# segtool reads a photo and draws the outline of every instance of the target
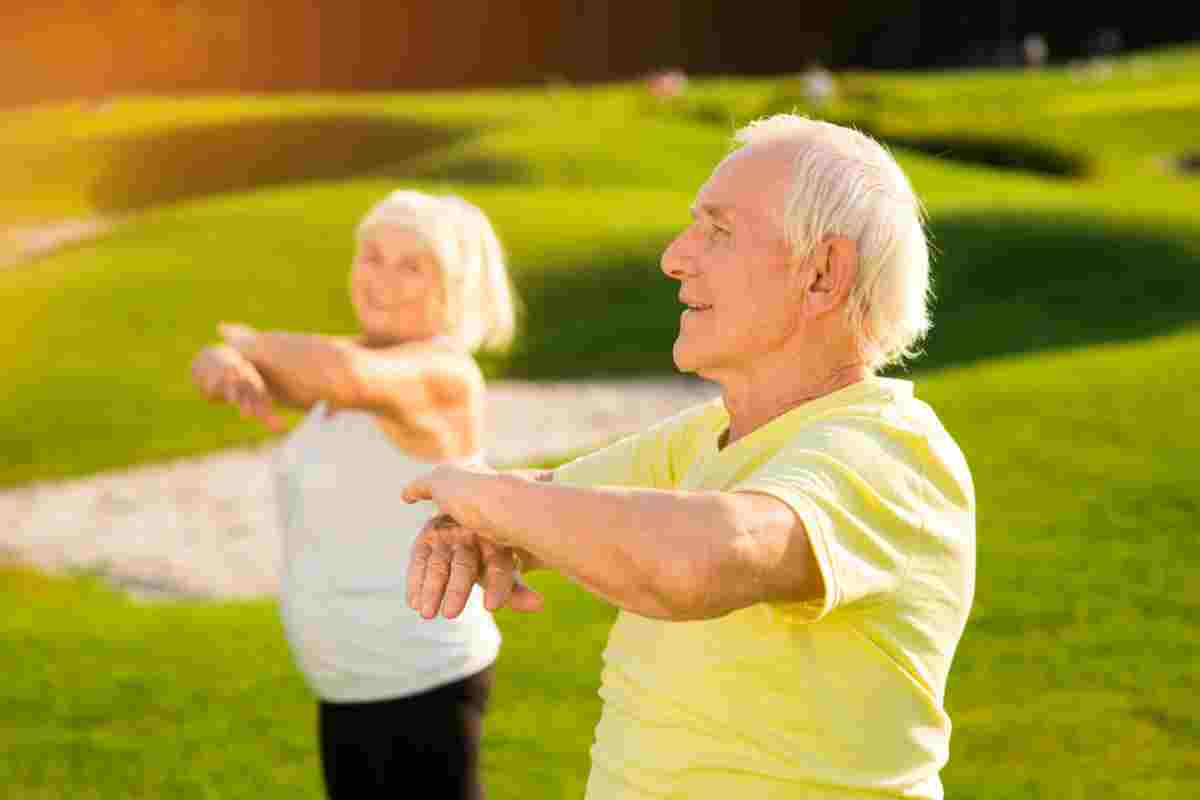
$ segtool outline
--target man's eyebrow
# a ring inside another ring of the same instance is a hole
[[[694,220],[699,216],[706,216],[721,222],[730,222],[732,219],[732,214],[727,208],[711,204],[693,204],[688,208]]]

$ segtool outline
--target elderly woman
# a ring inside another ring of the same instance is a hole
[[[229,403],[277,428],[272,402],[309,410],[279,450],[277,473],[285,554],[280,608],[293,655],[319,700],[320,753],[327,790],[332,798],[399,796],[418,773],[434,797],[479,798],[478,752],[482,718],[501,635],[476,591],[458,617],[430,626],[405,604],[405,561],[426,516],[417,509],[397,514],[395,481],[425,473],[437,462],[479,462],[483,441],[484,382],[470,351],[507,345],[513,331],[513,302],[500,243],[483,212],[460,198],[398,190],[372,207],[357,229],[358,246],[350,273],[350,297],[362,330],[356,338],[255,330],[239,324],[220,327],[226,343],[204,349],[192,364],[195,383],[208,398]]]
[[[943,702],[948,673],[973,597],[975,504],[971,476],[961,451],[908,381],[876,377],[877,371],[910,355],[927,329],[928,255],[920,205],[901,169],[884,149],[860,132],[785,114],[753,123],[736,135],[740,147],[720,163],[694,200],[693,220],[662,256],[662,271],[679,282],[684,307],[673,355],[678,367],[718,382],[723,396],[559,469],[542,482],[475,468],[443,467],[405,487],[406,500],[432,499],[444,515],[426,526],[411,555],[408,601],[427,618],[457,615],[472,584],[483,583],[491,605],[535,603],[532,591],[513,583],[513,567],[556,569],[621,609],[605,653],[601,692],[604,703],[592,753],[587,798],[939,798],[951,727]]]

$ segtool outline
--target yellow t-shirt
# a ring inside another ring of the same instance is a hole
[[[711,620],[668,623],[621,611],[606,646],[600,692],[604,705],[593,746],[587,800],[670,798],[741,800],[942,797],[939,771],[947,759],[951,723],[942,706],[947,675],[968,614],[974,590],[974,489],[964,456],[929,407],[915,398],[908,381],[872,378],[794,408],[720,451],[717,444],[730,419],[720,399],[697,406],[646,431],[559,468],[555,481],[578,486],[617,485],[670,489],[762,492],[786,502],[804,523],[827,589],[819,603],[757,604]]]

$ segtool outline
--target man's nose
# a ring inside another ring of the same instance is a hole
[[[687,240],[689,231],[685,230],[678,235],[666,248],[660,260],[660,269],[669,277],[680,280],[695,273],[693,254]]]

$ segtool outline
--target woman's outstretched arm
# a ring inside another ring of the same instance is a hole
[[[243,324],[223,323],[217,328],[225,342],[253,364],[269,385],[273,396],[280,403],[290,407],[306,409],[322,401],[341,408],[361,407],[360,389],[355,375],[353,345],[349,340],[315,334],[259,331]]]
[[[244,325],[225,323],[217,327],[223,339],[257,367],[279,403],[305,409],[323,400],[333,408],[351,408],[371,411],[405,425],[426,417],[430,412],[460,402],[463,392],[483,382],[472,362],[450,354],[417,345],[403,345],[377,350],[369,349],[348,338],[315,334],[269,331],[261,332]]]
[[[274,399],[268,386],[254,365],[236,350],[225,343],[203,348],[193,360],[191,366],[191,376],[194,384],[204,396],[212,402],[225,402],[237,407],[244,417],[255,417],[276,432],[283,431],[284,423],[274,410]]]

